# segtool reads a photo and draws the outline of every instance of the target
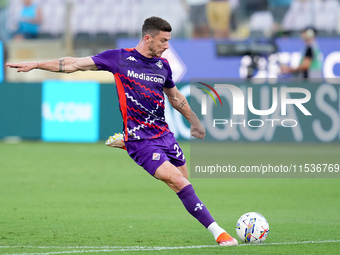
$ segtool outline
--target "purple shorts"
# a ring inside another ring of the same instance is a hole
[[[126,147],[127,151],[130,156],[136,163],[144,168],[149,174],[154,175],[158,167],[166,161],[168,161],[177,167],[184,165],[186,162],[183,152],[172,133],[153,139],[142,140],[134,141],[129,141],[125,142]]]

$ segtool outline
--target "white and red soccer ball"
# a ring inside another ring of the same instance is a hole
[[[258,213],[254,212],[250,212],[241,216],[237,222],[236,228],[236,232],[239,238],[242,242],[251,243],[258,243],[262,242],[267,238],[269,231],[269,225],[265,217]]]

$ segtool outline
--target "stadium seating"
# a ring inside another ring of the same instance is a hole
[[[254,37],[261,36],[263,36],[270,37],[273,30],[274,20],[273,16],[272,16],[271,12],[267,11],[257,11],[259,12],[254,12],[250,17],[249,27],[250,29],[250,35]]]
[[[316,29],[322,33],[321,35],[332,35],[336,32],[337,26],[339,23],[339,19],[340,11],[339,2],[335,0],[327,0],[329,1],[321,2],[317,2],[318,6],[317,7],[318,13],[315,17],[315,25]]]
[[[69,27],[76,40],[105,40],[105,38],[116,38],[121,36],[128,37],[134,37],[139,36],[141,24],[145,18],[152,16],[160,16],[169,21],[173,28],[173,37],[187,37],[188,21],[188,14],[185,9],[182,0],[123,0],[34,0],[41,8],[43,16],[43,22],[41,26],[40,33],[40,38],[53,38],[62,36],[67,25],[67,3],[72,4],[71,13],[71,19]],[[290,35],[298,34],[299,31],[308,26],[314,26],[320,31],[319,35],[334,35],[337,31],[339,24],[339,17],[340,11],[339,0],[326,0],[322,1],[302,0],[295,0],[292,3],[283,20],[282,26],[284,30],[294,32]],[[256,11],[253,10],[249,18],[245,18],[250,36],[269,36],[273,27],[273,18],[270,12],[266,10]],[[8,30],[12,33],[16,30],[22,6],[22,0],[11,0],[10,5],[7,26]],[[245,8],[243,3],[240,8]]]
[[[134,36],[138,35],[140,31],[141,25],[144,19],[150,16],[160,16],[166,19],[172,24],[175,36],[183,32],[183,23],[186,18],[186,13],[180,0],[172,0],[170,5],[168,0],[160,0],[156,1],[148,0],[72,0],[34,0],[41,8],[43,16],[43,22],[40,31],[41,37],[56,37],[61,36],[65,29],[66,23],[66,9],[67,3],[72,3],[71,16],[71,30],[75,37],[86,34],[92,38],[96,38],[97,34],[109,36],[117,35]],[[7,23],[7,27],[10,32],[15,32],[23,2],[20,0],[10,0],[10,17]]]
[[[298,32],[307,27],[308,26],[312,26],[316,28],[322,35],[334,35],[337,29],[338,24],[339,20],[339,13],[340,9],[338,0],[314,1],[307,1],[295,0],[290,7],[284,18],[283,23],[283,28],[288,31],[294,31]]]

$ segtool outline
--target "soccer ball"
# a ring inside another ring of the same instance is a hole
[[[241,216],[237,222],[236,229],[236,231],[237,235],[241,241],[248,243],[258,243],[262,242],[266,239],[269,232],[269,225],[265,217],[258,213],[254,212],[250,212]]]

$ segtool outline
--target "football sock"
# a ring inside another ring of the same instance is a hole
[[[177,194],[178,196],[189,213],[194,217],[203,225],[207,228],[214,222],[215,222],[208,210],[200,200],[195,193],[195,192],[191,184],[185,187],[180,191]]]
[[[230,238],[229,234],[227,234],[225,230],[219,226],[216,222],[212,222],[207,229],[212,233],[216,241],[218,242],[223,239],[224,240],[228,239],[229,238],[224,235],[228,235]]]

